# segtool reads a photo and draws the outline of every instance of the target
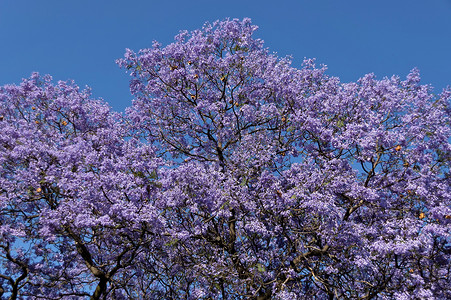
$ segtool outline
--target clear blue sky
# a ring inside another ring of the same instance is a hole
[[[167,1],[135,0],[120,1],[112,0],[0,0],[0,85],[7,83],[18,83],[34,71],[52,75],[55,80],[74,79],[80,86],[89,85],[93,90],[94,97],[103,97],[115,110],[120,111],[131,104],[131,96],[128,89],[128,76],[115,65],[115,59],[122,57],[126,48],[137,50],[150,46],[153,39],[165,44],[170,43],[179,30],[200,28],[205,21],[213,21],[217,19],[250,17],[260,28],[256,35],[264,40],[267,47],[282,56],[291,55],[294,59],[294,65],[299,67],[304,57],[317,59],[317,63],[328,65],[328,75],[339,76],[343,82],[354,81],[368,72],[374,72],[378,78],[395,74],[404,78],[412,68],[418,67],[422,75],[422,82],[433,85],[437,93],[451,83],[451,0],[380,0],[376,1],[354,0],[280,0],[276,1],[234,0],[221,1],[205,0],[198,1],[178,0]]]

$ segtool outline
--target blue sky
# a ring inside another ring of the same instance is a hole
[[[317,63],[328,65],[327,74],[340,77],[343,82],[355,81],[367,73],[374,72],[379,79],[395,74],[404,78],[412,68],[419,67],[422,77],[422,82],[433,85],[437,93],[451,83],[451,0],[381,0],[375,1],[353,0],[290,0],[267,1],[263,0],[193,1],[182,0],[162,1],[129,0],[125,1],[83,0],[72,1],[64,0],[0,0],[0,85],[20,82],[21,78],[29,76],[33,71],[52,75],[55,80],[73,79],[81,86],[89,85],[93,90],[93,95],[105,99],[115,110],[120,111],[131,104],[132,97],[128,89],[128,76],[116,66],[115,60],[123,56],[125,48],[136,50],[151,46],[153,39],[165,44],[172,42],[174,36],[182,29],[192,30],[201,27],[205,21],[213,21],[217,19],[250,17],[255,25],[259,26],[257,37],[262,38],[268,48],[282,56],[291,55],[295,66],[299,67],[304,57],[317,59]]]

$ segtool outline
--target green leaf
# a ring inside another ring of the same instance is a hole
[[[150,175],[150,178],[153,179],[157,179],[158,175],[157,177],[157,173],[156,170],[153,170]]]
[[[266,271],[265,266],[259,263],[257,265],[257,270],[262,273],[263,272],[265,272]]]
[[[171,247],[176,246],[179,241],[179,239],[174,239],[170,241],[163,245]]]
[[[143,173],[144,172],[139,171],[137,173],[136,171],[134,175],[137,177],[142,178],[144,178],[145,177]]]
[[[227,201],[224,203],[223,204],[220,208],[220,210],[224,209],[225,207],[225,206],[229,205],[229,202],[231,201]]]

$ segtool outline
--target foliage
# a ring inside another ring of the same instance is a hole
[[[355,83],[342,83],[336,78],[325,75],[325,68],[316,68],[313,60],[305,60],[301,69],[292,68],[290,58],[279,58],[263,47],[263,42],[253,37],[256,27],[245,19],[208,23],[200,30],[180,33],[172,44],[164,47],[157,43],[136,53],[130,50],[117,63],[131,74],[130,89],[136,100],[124,115],[113,113],[103,101],[90,99],[89,90],[82,91],[71,81],[53,84],[50,77],[34,74],[19,85],[7,85],[0,89],[0,292],[9,298],[90,299],[271,299],[451,299],[451,198],[450,89],[434,96],[430,86],[420,85],[418,70],[413,70],[404,82],[397,77],[378,80],[370,73]]]

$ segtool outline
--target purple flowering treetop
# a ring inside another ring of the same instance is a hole
[[[91,99],[89,93],[68,82],[52,83],[50,78],[34,75],[17,86],[6,86],[0,89],[0,293],[10,298],[81,299],[286,299],[451,299],[451,198],[450,89],[434,96],[431,87],[419,84],[419,71],[413,70],[404,81],[396,77],[378,80],[370,73],[355,83],[342,83],[336,78],[325,75],[325,68],[316,68],[313,60],[305,60],[300,69],[292,67],[290,59],[271,54],[253,34],[257,27],[245,19],[208,23],[200,30],[180,33],[172,44],[164,47],[157,43],[136,53],[130,50],[117,63],[131,74],[130,90],[136,99],[123,116],[113,112],[101,101]]]
[[[132,267],[144,247],[148,251],[161,248],[159,240],[153,240],[150,235],[162,225],[149,199],[154,199],[154,185],[151,177],[143,174],[154,174],[162,162],[155,157],[153,147],[141,144],[133,138],[126,139],[127,129],[117,121],[121,118],[100,101],[89,99],[89,91],[81,91],[73,83],[59,82],[55,85],[51,83],[51,78],[33,74],[31,78],[22,82],[20,86],[6,86],[0,89],[0,197],[1,209],[0,230],[1,294],[12,299],[29,297],[39,299],[79,299],[84,296],[91,296],[95,300],[106,294],[115,299],[115,290],[125,290],[136,272]]]

